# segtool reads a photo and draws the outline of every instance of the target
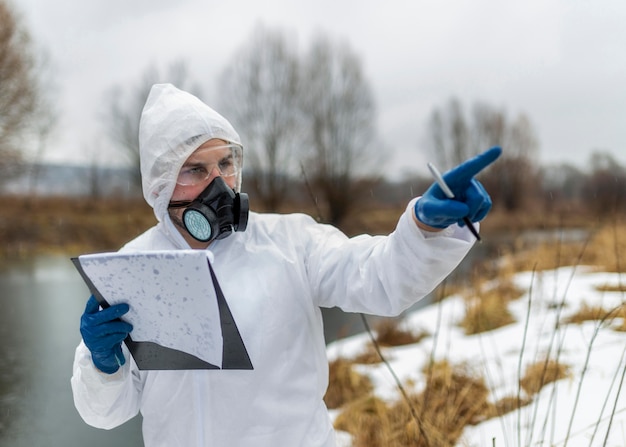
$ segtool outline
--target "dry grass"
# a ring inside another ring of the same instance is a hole
[[[588,229],[590,233],[588,238],[582,241],[566,242],[560,241],[558,237],[540,243],[524,242],[520,239],[510,248],[501,253],[510,258],[515,271],[549,270],[565,266],[580,265],[595,266],[599,271],[612,272],[624,272],[626,268],[626,259],[623,259],[623,253],[626,253],[626,222],[622,219],[613,222]]]
[[[381,346],[399,346],[417,343],[430,335],[425,331],[421,330],[415,331],[402,328],[399,320],[386,318],[381,320],[375,327],[376,339],[377,343]]]
[[[365,345],[365,349],[360,353],[350,359],[351,362],[359,364],[363,364],[367,365],[376,364],[382,362],[382,360],[379,354],[376,350],[373,344],[370,342]],[[388,354],[384,353],[386,360],[393,360]]]
[[[585,247],[584,243],[578,242],[560,244],[558,241],[544,242],[529,248],[524,248],[504,254],[511,259],[516,271],[539,271],[550,270],[568,265],[575,265]]]
[[[413,446],[453,446],[460,437],[463,429],[468,424],[475,424],[494,412],[487,400],[489,392],[482,378],[473,374],[463,365],[452,366],[447,361],[434,364],[426,373],[426,383],[423,391],[410,397],[412,410],[404,400],[390,405],[373,396],[363,398],[348,405],[336,419],[335,428],[353,434],[353,447],[378,446],[392,447]]]
[[[566,324],[580,324],[589,321],[601,320],[607,317],[612,312],[609,310],[607,310],[601,306],[591,306],[583,302],[581,306],[577,312],[570,316],[565,318],[563,322]]]
[[[373,386],[369,378],[358,373],[353,368],[353,362],[340,358],[329,364],[329,385],[324,400],[328,408],[338,408],[348,403],[359,399],[370,394],[373,390]]]
[[[372,343],[368,343],[365,345],[365,349],[350,359],[351,362],[356,363],[360,365],[373,365],[382,362],[382,360],[376,349]],[[384,353],[386,360],[391,360],[391,358]]]
[[[336,427],[353,434],[353,447],[374,446],[453,446],[459,439],[465,427],[493,417],[497,417],[530,404],[544,386],[571,376],[568,366],[550,359],[527,366],[519,385],[525,393],[519,396],[506,396],[493,403],[489,402],[489,392],[482,377],[471,373],[465,366],[451,366],[446,361],[436,364],[428,371],[423,372],[425,386],[422,392],[410,396],[410,402],[419,422],[414,417],[406,401],[402,400],[389,404],[371,395],[346,403],[336,421]],[[621,241],[626,239],[626,233],[621,228],[609,227],[595,232],[587,243],[547,243],[509,252],[487,268],[477,269],[480,273],[472,282],[470,288],[460,292],[467,299],[466,316],[460,324],[468,334],[489,331],[513,322],[513,318],[507,305],[522,296],[526,292],[516,287],[511,278],[520,271],[551,269],[568,265],[600,265],[602,269],[621,271],[623,267],[620,261]],[[583,305],[578,313],[565,322],[573,323],[604,318],[612,311]],[[377,341],[382,345],[389,334],[398,332],[393,320],[384,323],[390,327],[376,328],[381,336]],[[379,358],[371,345],[356,361],[378,362]],[[626,310],[612,310],[616,322],[622,322],[617,330],[626,330]],[[606,286],[601,289],[608,292],[625,292],[623,286]],[[389,336],[401,340],[402,336]]]
[[[30,257],[42,253],[61,253],[70,255],[101,251],[113,251],[154,224],[156,221],[151,209],[142,199],[115,199],[59,198],[54,197],[40,198],[0,197],[0,240],[2,244],[0,259],[10,259]]]
[[[626,261],[623,257],[626,252],[626,222],[620,221],[603,227],[594,233],[589,245],[586,249],[582,258],[582,264],[595,266],[600,270],[606,272],[624,272],[626,268]]]
[[[410,396],[411,407],[417,416],[417,423],[407,402],[402,400],[389,404],[372,395],[350,402],[342,407],[342,411],[336,420],[336,428],[353,434],[353,447],[374,446],[404,447],[409,446],[453,446],[460,438],[465,427],[518,409],[532,403],[536,395],[548,384],[571,377],[570,367],[550,359],[528,365],[519,383],[523,393],[519,396],[506,396],[493,403],[489,402],[489,391],[482,377],[471,373],[465,366],[451,366],[446,362],[435,364],[432,369],[423,372],[425,386],[422,392]],[[620,228],[611,227],[596,231],[587,243],[539,244],[534,248],[511,252],[485,270],[474,280],[469,290],[461,291],[467,301],[467,313],[461,324],[468,334],[487,331],[510,323],[514,320],[507,307],[510,302],[521,297],[526,292],[516,287],[512,279],[514,274],[520,271],[550,269],[567,265],[600,265],[602,269],[622,271],[624,263],[620,262],[621,241],[626,239],[626,233]],[[584,305],[577,314],[569,318],[566,323],[574,323],[605,318],[610,311],[619,325],[612,328],[626,331],[626,312],[624,308],[609,310]],[[624,286],[603,286],[602,291],[624,293]],[[371,346],[366,353],[371,358],[377,357]]]
[[[610,285],[607,284],[605,285],[595,287],[596,290],[600,292],[609,292],[622,293],[626,293],[626,284]]]
[[[497,295],[490,294],[488,295],[480,296],[467,301],[465,315],[463,319],[459,322],[459,326],[463,328],[466,335],[473,335],[490,331],[505,326],[514,322],[515,320],[507,307],[507,303],[500,299]]]
[[[587,321],[607,321],[616,323],[611,326],[614,331],[626,332],[626,303],[616,308],[608,309],[601,306],[591,306],[586,303],[582,303],[581,307],[573,314],[563,320],[565,324],[581,324]]]
[[[113,250],[154,224],[155,219],[150,208],[142,198],[130,199],[71,197],[28,197],[0,195],[0,240],[5,248],[4,255],[10,252],[12,256],[31,256],[39,253],[56,252],[68,253]],[[553,228],[589,228],[590,224],[597,225],[592,216],[588,216],[578,210],[565,216],[554,213],[520,211],[516,214],[495,209],[481,225],[482,232],[493,237],[505,233],[509,239],[530,229],[543,230]],[[340,227],[349,235],[366,233],[373,234],[387,234],[394,230],[398,219],[405,209],[405,204],[386,204],[384,200],[359,204]],[[316,217],[317,211],[314,206],[299,202],[285,204],[279,212],[306,212]],[[254,210],[263,211],[255,200],[251,197],[251,205]],[[526,249],[523,243],[515,251]],[[622,244],[626,237],[621,237]]]
[[[389,441],[393,436],[393,424],[388,405],[380,399],[374,396],[370,395],[349,403],[338,416],[335,421],[335,428],[353,434],[352,447],[361,447],[380,446],[399,447],[400,445]]]
[[[524,375],[520,380],[520,384],[527,396],[533,396],[539,392],[544,386],[550,383],[569,377],[570,373],[568,366],[550,359],[546,361],[542,361],[528,365],[526,368]]]
[[[466,315],[459,323],[467,335],[489,331],[514,322],[513,318],[507,308],[507,303],[520,297],[524,292],[516,288],[511,279],[516,272],[534,270],[538,271],[579,264],[595,266],[601,271],[622,272],[626,266],[626,260],[620,260],[620,253],[626,253],[626,224],[613,223],[595,230],[587,242],[562,243],[558,241],[549,241],[525,248],[519,246],[505,252],[497,263],[492,263],[489,268],[476,269],[481,275],[478,280],[474,279],[471,289],[462,292],[466,300]],[[496,278],[499,284],[496,288],[490,289],[484,285],[485,278]],[[625,285],[604,288],[605,291],[622,292],[626,291]],[[594,317],[588,319],[599,319]]]
[[[481,222],[481,232],[492,234],[505,231],[510,234],[515,235],[521,234],[529,230],[535,230],[542,231],[552,229],[575,228],[585,228],[596,224],[596,216],[582,209],[573,209],[561,212],[552,208],[548,211],[539,209],[531,210],[524,209],[517,212],[512,212],[496,207],[490,213],[487,219]]]
[[[400,346],[418,343],[431,334],[423,330],[416,331],[408,329],[402,327],[402,320],[397,318],[382,318],[376,325],[374,331],[374,338],[378,347],[382,350],[386,347],[391,347]],[[359,364],[376,364],[382,362],[380,355],[371,341],[365,345],[365,349],[350,359],[351,362]],[[383,354],[387,360],[391,360],[390,356],[386,353]]]
[[[416,398],[418,412],[420,418],[432,434],[429,438],[438,439],[443,439],[452,445],[460,436],[464,427],[470,424],[475,424],[485,419],[490,412],[490,404],[488,403],[489,391],[482,376],[476,373],[464,364],[453,365],[446,361],[442,361],[433,364],[424,371],[426,378],[426,387]]]
[[[524,291],[518,288],[512,281],[513,273],[510,269],[510,263],[503,263],[497,275],[498,281],[496,285],[488,283],[481,279],[474,279],[472,289],[466,289],[463,293],[466,304],[466,310],[464,318],[457,324],[464,329],[466,336],[490,331],[510,324],[515,321],[508,308],[508,303],[523,296]]]
[[[533,397],[547,384],[569,377],[569,367],[551,360],[547,362],[539,362],[528,366],[520,384],[526,395],[518,397],[507,396],[494,403],[489,402],[489,391],[482,377],[463,364],[452,365],[447,361],[437,362],[422,372],[426,381],[422,391],[409,396],[409,402],[401,399],[392,403],[387,403],[370,393],[352,400],[347,400],[335,422],[335,428],[350,433],[353,437],[353,447],[387,446],[396,447],[409,447],[454,446],[459,440],[466,426],[476,424],[493,417],[498,417],[527,405],[533,401]]]
[[[487,416],[492,417],[499,417],[503,415],[511,412],[521,408],[532,403],[532,397],[514,396],[506,396],[496,401],[492,407],[493,411]]]

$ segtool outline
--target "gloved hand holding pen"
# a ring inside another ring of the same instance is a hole
[[[432,184],[422,197],[415,203],[415,216],[419,222],[434,229],[443,229],[455,223],[462,226],[468,223],[481,221],[490,210],[492,205],[491,198],[482,185],[474,178],[477,174],[496,160],[501,155],[501,148],[494,147],[468,160],[444,174],[441,179]]]
[[[122,352],[121,344],[132,330],[132,325],[119,318],[129,311],[129,305],[125,303],[120,303],[101,310],[97,299],[92,295],[87,302],[85,310],[81,317],[80,330],[84,342],[90,351],[94,365],[101,371],[108,374],[114,374],[126,361]]]

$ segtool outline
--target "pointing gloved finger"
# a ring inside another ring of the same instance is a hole
[[[444,174],[443,177],[445,181],[455,194],[459,193],[467,188],[472,178],[496,160],[500,155],[502,151],[500,147],[494,147],[466,161],[454,168]]]

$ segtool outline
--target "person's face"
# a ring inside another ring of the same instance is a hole
[[[183,165],[179,173],[178,179],[171,197],[171,202],[184,201],[192,201],[217,177],[221,175],[220,169],[224,170],[234,162],[231,149],[223,146],[229,143],[219,139],[211,139],[203,144],[190,155]],[[170,208],[169,213],[174,223],[183,230],[182,217],[185,208]],[[221,176],[225,182],[229,187],[234,189],[236,185],[237,179],[237,175]]]
[[[176,185],[172,195],[171,201],[185,201],[194,199],[217,177],[221,175],[220,170],[221,166],[226,164],[233,163],[231,149],[222,147],[228,143],[218,139],[211,139],[203,144],[190,155],[183,165],[179,173],[179,181]],[[229,187],[234,189],[237,178],[234,176],[223,176],[224,180]],[[182,179],[190,176],[190,174],[203,179],[198,182],[192,182]]]

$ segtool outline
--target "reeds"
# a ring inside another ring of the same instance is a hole
[[[493,331],[505,327],[517,318],[526,319],[518,360],[517,390],[502,390],[498,362],[484,365],[483,369],[456,362],[446,352],[448,345],[437,346],[440,328],[434,333],[422,336],[433,345],[430,361],[419,373],[419,379],[412,379],[401,384],[406,390],[396,400],[383,399],[375,395],[375,391],[344,404],[335,422],[336,428],[353,434],[353,447],[370,446],[447,446],[464,445],[463,434],[467,427],[509,414],[514,416],[501,423],[505,439],[493,437],[493,445],[504,446],[556,445],[565,447],[573,437],[580,435],[574,422],[579,411],[589,411],[580,407],[580,397],[584,388],[597,334],[604,330],[624,331],[626,327],[626,301],[623,297],[626,288],[620,278],[617,284],[608,284],[596,287],[602,293],[622,294],[621,304],[614,306],[582,303],[574,309],[568,301],[570,283],[580,267],[621,273],[622,241],[626,241],[626,227],[615,226],[592,233],[587,241],[567,244],[559,240],[550,247],[543,243],[533,252],[509,253],[497,268],[483,269],[490,272],[489,277],[474,279],[469,289],[460,293],[465,299],[465,314],[457,323],[467,335],[476,338],[486,360]],[[626,376],[626,344],[622,361],[618,361],[602,404],[592,436],[592,441],[606,443],[610,435],[614,415],[626,410],[619,407],[618,402]],[[581,370],[575,370],[563,360],[563,347],[568,328],[586,323],[595,325],[595,332],[580,349],[584,350],[585,360]],[[555,290],[552,298],[543,297],[542,305],[531,289],[536,282],[541,282],[546,274],[557,275],[560,267],[572,266],[563,289]],[[539,326],[548,336],[541,345],[526,344],[530,318],[542,318],[540,307],[550,304],[556,311]],[[517,272],[535,270],[529,290],[520,290],[515,284],[514,277]],[[569,383],[567,392],[574,396],[573,404],[567,408],[558,407],[559,382]],[[565,436],[557,435],[556,419],[565,420],[568,426]],[[367,349],[368,364],[374,363],[375,351],[371,346]],[[379,347],[380,355],[392,357],[394,351]],[[519,313],[520,305],[526,308],[525,315]],[[387,327],[382,332],[393,333],[394,329]],[[510,310],[512,303],[518,309],[517,313]],[[392,320],[385,324],[398,323],[402,320]],[[612,245],[607,235],[614,237]],[[539,408],[539,394],[543,403]]]

